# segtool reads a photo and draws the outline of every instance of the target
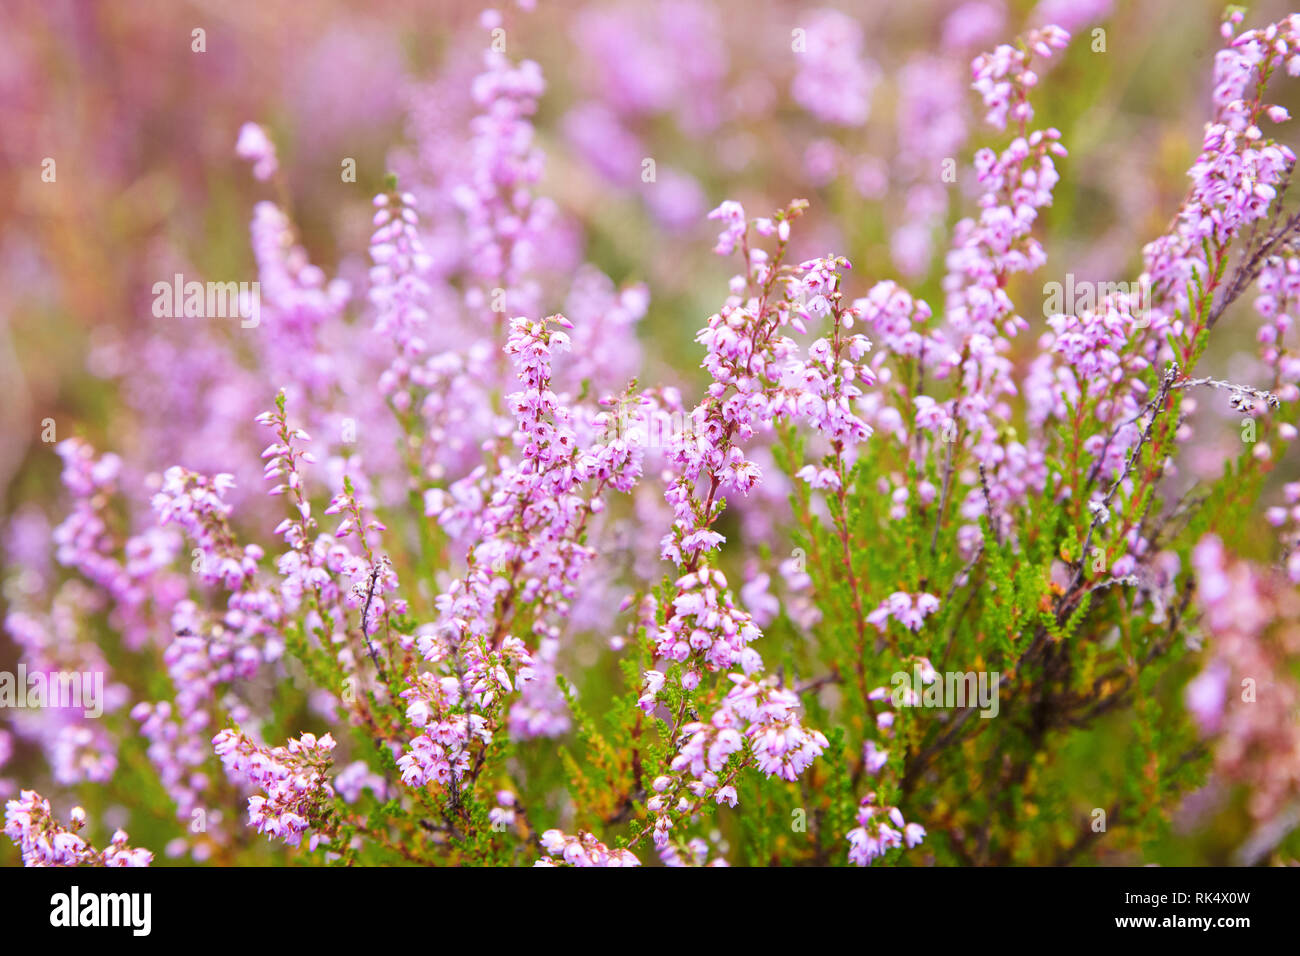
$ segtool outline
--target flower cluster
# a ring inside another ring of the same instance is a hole
[[[6,802],[4,832],[20,849],[24,866],[87,866],[142,867],[151,865],[154,856],[149,851],[130,847],[127,843],[128,834],[120,829],[115,831],[109,845],[101,852],[78,834],[87,824],[87,815],[81,807],[74,807],[71,813],[71,827],[64,827],[52,817],[50,803],[35,791],[23,790],[18,799]]]
[[[612,850],[601,842],[592,833],[580,833],[576,835],[568,835],[557,829],[544,831],[540,838],[542,846],[550,855],[543,857],[533,865],[548,867],[565,865],[579,867],[623,867],[641,865],[636,856],[626,849]]]
[[[267,748],[256,744],[240,732],[227,729],[213,737],[213,747],[231,779],[265,791],[248,798],[248,824],[272,839],[280,839],[290,846],[298,846],[303,835],[316,828],[310,835],[310,848],[314,850],[324,835],[319,830],[328,815],[335,793],[328,776],[336,743],[329,733],[320,737],[307,733],[296,739],[290,739],[285,747]]]
[[[1038,84],[1038,76],[1029,65],[1034,54],[1047,59],[1068,44],[1069,34],[1061,27],[1053,25],[1027,33],[1016,45],[1002,44],[990,53],[978,56],[973,63],[974,87],[980,94],[987,110],[986,121],[1000,129],[1005,128],[1009,119],[1022,127],[1034,117],[1027,93]]]
[[[912,631],[919,630],[927,616],[939,608],[939,599],[934,595],[927,593],[912,595],[902,592],[894,592],[866,617],[867,622],[884,631],[890,618],[897,620],[902,626]]]
[[[673,602],[674,614],[658,636],[656,650],[664,658],[682,663],[694,662],[711,671],[729,669],[738,664],[748,674],[761,666],[761,659],[747,645],[760,635],[749,615],[732,603],[725,575],[702,564],[699,570],[683,576],[674,583],[677,592]],[[685,679],[689,690],[698,685],[699,674],[692,670]]]
[[[221,582],[229,590],[240,590],[252,578],[264,553],[258,545],[248,545],[241,549],[236,546],[227,521],[231,508],[222,496],[234,483],[233,475],[219,474],[210,479],[177,466],[169,469],[163,477],[162,487],[151,502],[161,525],[176,524],[187,534],[195,545],[193,570],[207,583]]]
[[[475,738],[487,743],[492,739],[486,719],[478,714],[453,713],[452,708],[460,703],[461,682],[454,676],[438,678],[427,672],[418,676],[416,684],[403,692],[402,696],[409,701],[406,716],[411,725],[424,731],[411,741],[411,748],[397,760],[404,784],[411,786],[423,785],[432,780],[445,785],[469,770],[470,758],[467,747]],[[503,689],[510,686],[509,676],[502,667],[494,676]]]
[[[884,856],[889,850],[901,847],[913,848],[922,842],[926,834],[925,829],[918,824],[905,822],[903,815],[897,807],[876,806],[876,793],[869,793],[862,800],[856,818],[859,825],[849,832],[849,861],[859,866],[868,866],[875,859]]]

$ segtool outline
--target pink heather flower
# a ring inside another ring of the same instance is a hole
[[[1033,112],[1026,94],[1037,84],[1037,76],[1028,66],[1034,54],[1046,60],[1068,44],[1069,34],[1058,26],[1048,26],[1025,35],[1023,46],[999,45],[992,53],[982,54],[973,62],[973,88],[982,95],[987,112],[986,121],[1000,129],[1005,129],[1008,118],[1022,125],[1032,120]]]
[[[653,711],[657,695],[664,685],[665,675],[659,671],[649,670],[642,675],[645,683],[643,692],[638,702],[642,709],[648,713]]]
[[[656,644],[657,653],[667,659],[684,662],[698,657],[712,671],[729,669],[742,660],[746,646],[760,634],[749,614],[733,605],[726,580],[721,572],[702,567],[700,571],[685,575],[677,581],[678,594],[673,603],[675,613],[666,626],[660,629]]]
[[[247,122],[240,129],[235,149],[236,155],[243,159],[253,163],[253,175],[260,181],[269,180],[278,170],[278,161],[275,148],[264,129],[258,124]]]
[[[151,865],[154,856],[148,851],[127,846],[128,835],[120,829],[116,830],[108,847],[100,852],[76,834],[87,822],[84,810],[73,808],[71,829],[65,828],[53,819],[49,802],[33,790],[23,790],[18,800],[10,800],[6,803],[4,832],[20,849],[24,866],[101,866],[142,867]]]
[[[875,775],[885,766],[889,758],[889,752],[878,748],[874,741],[868,740],[864,746],[864,761],[867,773]]]
[[[806,51],[795,51],[797,71],[790,90],[795,101],[823,122],[856,127],[866,122],[870,113],[872,93],[878,80],[879,68],[864,54],[862,25],[848,15],[832,9],[819,9],[812,14],[805,28]]]
[[[489,820],[495,830],[509,828],[515,824],[517,817],[515,808],[516,804],[516,795],[509,790],[501,790],[496,795],[497,804],[489,813]]]
[[[541,857],[533,866],[619,867],[640,866],[640,861],[628,850],[612,850],[598,840],[593,834],[580,832],[576,835],[568,835],[557,829],[550,829],[541,834],[540,842],[549,855]]]
[[[392,342],[397,357],[380,381],[385,393],[392,394],[403,377],[414,373],[409,363],[421,357],[428,349],[426,324],[429,318],[424,305],[431,299],[432,291],[425,277],[433,262],[420,237],[416,197],[408,192],[393,196],[381,195],[374,198],[376,209],[372,222],[375,228],[371,238],[370,255],[374,264],[371,269],[369,299],[374,309],[374,329],[377,334]],[[410,396],[400,397],[400,393],[392,398],[402,408],[409,407]]]
[[[232,475],[220,474],[210,478],[173,466],[164,474],[162,489],[153,496],[152,504],[160,525],[177,524],[196,546],[195,570],[203,580],[212,583],[219,581],[231,590],[242,590],[251,583],[264,552],[258,545],[237,546],[227,522],[232,507],[223,498],[233,484]]]
[[[63,464],[62,483],[74,500],[67,516],[52,532],[57,562],[75,569],[109,595],[115,608],[111,622],[122,629],[126,646],[136,650],[152,636],[145,614],[153,583],[175,559],[180,546],[179,536],[170,530],[150,529],[122,540],[110,530],[114,519],[108,504],[117,490],[123,461],[112,453],[96,458],[94,449],[81,439],[69,438],[54,447]],[[86,647],[84,653],[93,655],[98,670],[108,671],[99,651]],[[171,599],[159,593],[155,598],[164,605]],[[20,644],[28,644],[14,635]]]
[[[905,844],[908,848],[912,848],[920,844],[926,835],[926,831],[921,825],[914,823],[909,823],[904,826],[904,836]]]
[[[857,816],[858,827],[850,831],[847,836],[850,845],[848,855],[850,862],[859,866],[868,866],[876,858],[884,856],[888,851],[905,846],[912,849],[923,840],[926,831],[919,824],[907,824],[898,808],[875,805],[876,794],[870,792],[862,799]]]
[[[882,632],[886,629],[887,621],[892,617],[905,627],[913,631],[919,630],[925,618],[938,609],[939,601],[937,597],[928,593],[921,593],[914,596],[903,592],[895,592],[867,615],[866,620]]]
[[[742,206],[735,201],[727,200],[710,212],[707,218],[721,220],[724,224],[724,230],[720,234],[713,251],[720,255],[730,255],[735,251],[746,230],[745,212]]]
[[[1285,60],[1289,74],[1299,45],[1300,23],[1291,17],[1264,31],[1248,31],[1232,39],[1230,28],[1225,32],[1226,46],[1215,56],[1213,100],[1216,108],[1215,120],[1206,126],[1201,152],[1189,172],[1191,191],[1176,219],[1174,231],[1148,244],[1144,251],[1147,274],[1154,288],[1153,328],[1158,330],[1186,306],[1186,285],[1194,276],[1204,278],[1211,272],[1204,250],[1207,238],[1223,244],[1268,214],[1280,183],[1296,159],[1292,150],[1265,135],[1252,121],[1258,110],[1269,108],[1259,98],[1263,88],[1257,79],[1276,64]]]
[[[279,838],[291,846],[298,846],[303,835],[310,833],[312,821],[324,816],[336,793],[325,776],[332,761],[330,753],[336,745],[330,733],[320,737],[307,733],[296,739],[290,739],[285,747],[267,748],[257,745],[237,730],[225,729],[213,737],[213,747],[232,781],[245,783],[265,792],[248,798],[249,824],[269,838]],[[311,833],[313,850],[324,833]]]

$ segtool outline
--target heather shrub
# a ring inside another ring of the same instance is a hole
[[[803,122],[876,135],[878,86],[897,82],[892,168],[823,135],[808,143],[800,175],[857,198],[703,201],[712,155],[699,178],[640,154],[637,130],[673,118],[675,135],[702,141],[725,124],[775,112],[766,92],[729,77],[718,9],[684,2],[663,18],[634,6],[583,9],[569,26],[597,65],[549,89],[518,11],[485,13],[407,97],[406,129],[370,204],[367,255],[326,271],[308,250],[327,246],[291,214],[292,182],[271,123],[245,122],[229,145],[267,195],[249,208],[253,274],[207,273],[176,248],[152,248],[132,286],[147,323],[97,347],[91,358],[113,385],[114,428],[36,416],[61,475],[55,522],[39,507],[12,508],[6,534],[5,630],[14,650],[0,733],[6,832],[26,864],[908,865],[1294,861],[1300,780],[1299,481],[1286,481],[1300,392],[1292,319],[1300,288],[1283,96],[1300,69],[1300,15],[1247,29],[1242,11],[1226,13],[1191,164],[1156,229],[1116,256],[1112,282],[1058,257],[1045,228],[1073,148],[1047,106],[1053,84],[1086,81],[1106,5],[1070,14],[1077,36],[1037,15],[974,55],[997,4],[954,5],[940,52],[924,50],[887,81],[859,17],[834,9],[807,11],[762,43],[790,46],[782,93]],[[546,178],[555,131],[679,247],[667,268],[613,227],[584,242],[580,187]],[[1051,229],[1081,261],[1090,229],[1081,213]],[[884,226],[862,208],[901,197],[901,220]],[[828,236],[877,254],[854,258],[821,247]],[[722,275],[691,228],[707,221]],[[366,74],[391,113],[394,79]],[[547,119],[548,97],[568,95],[562,120]],[[852,239],[866,221],[884,238]]]

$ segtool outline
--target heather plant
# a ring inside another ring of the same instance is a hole
[[[4,630],[43,687],[68,672],[103,674],[102,719],[53,695],[0,730],[0,771],[16,738],[42,756],[49,788],[129,803],[165,842],[136,850],[120,828],[96,850],[79,804],[67,827],[26,780],[6,806],[5,829],[27,865],[137,865],[151,862],[475,865],[1030,865],[1162,859],[1189,803],[1212,798],[1217,861],[1294,860],[1300,789],[1300,483],[1273,480],[1298,432],[1300,361],[1288,340],[1300,289],[1300,215],[1285,202],[1295,164],[1277,91],[1300,73],[1300,14],[1250,30],[1236,8],[1225,14],[1202,142],[1166,231],[1148,237],[1135,270],[1036,319],[1045,230],[1069,144],[1040,101],[1072,39],[1062,26],[1039,25],[973,59],[967,80],[951,56],[916,59],[905,82],[898,161],[908,220],[888,242],[889,264],[802,253],[827,212],[802,197],[754,211],[729,198],[706,214],[731,277],[708,289],[684,376],[664,368],[645,347],[653,287],[584,262],[571,210],[549,196],[536,116],[549,93],[539,64],[515,57],[505,17],[482,14],[473,68],[457,57],[412,99],[409,144],[371,204],[366,266],[333,278],[311,260],[272,133],[250,121],[230,147],[278,195],[250,210],[257,283],[240,289],[223,338],[208,321],[187,345],[153,341],[133,402],[161,413],[139,427],[174,460],[127,460],[78,436],[59,440],[64,519],[23,554],[52,546],[58,567],[11,577]],[[852,17],[824,9],[793,34],[792,102],[825,125],[868,125],[878,74]],[[609,59],[601,95],[565,120],[566,136],[614,151],[620,126],[671,111],[705,131],[721,76],[701,56],[692,75],[655,82]],[[585,11],[577,29],[595,39],[643,26],[658,57],[677,33],[644,13]],[[1242,438],[1213,468],[1186,460],[1217,406]],[[1205,368],[1232,326],[1249,328],[1257,353],[1241,378]],[[691,218],[697,185],[673,171],[652,212],[672,227]],[[168,313],[208,320],[208,289],[167,277]],[[164,396],[198,380],[220,383],[219,402],[167,418]],[[970,197],[948,199],[945,163],[972,140]],[[718,24],[685,5],[683,34],[706,49]],[[962,6],[950,29],[980,35],[978,12]],[[980,99],[983,127],[964,122],[964,85]],[[1266,554],[1244,529],[1264,525],[1272,542]],[[864,164],[854,175],[864,198],[875,172]],[[833,163],[828,140],[803,161]]]

